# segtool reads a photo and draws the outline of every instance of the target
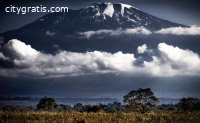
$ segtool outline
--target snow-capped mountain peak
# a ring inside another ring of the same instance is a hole
[[[136,8],[130,5],[121,3],[120,2],[121,6],[121,15],[124,16],[124,9],[125,7],[129,9],[132,8],[139,10],[139,9]]]
[[[95,3],[87,7],[77,10],[71,10],[70,8],[68,12],[61,12],[49,13],[33,22],[18,29],[10,31],[0,34],[5,40],[16,39],[22,40],[34,47],[42,51],[49,52],[53,51],[52,48],[56,50],[55,46],[58,47],[57,45],[65,47],[65,49],[79,51],[84,51],[84,49],[88,47],[93,48],[93,43],[86,44],[84,48],[77,48],[79,44],[84,45],[83,42],[76,43],[77,37],[81,39],[80,34],[84,34],[86,32],[92,33],[94,32],[98,32],[102,30],[107,31],[114,30],[112,31],[118,30],[117,31],[129,29],[137,29],[142,27],[150,31],[155,31],[159,30],[163,28],[178,27],[186,27],[182,25],[158,18],[147,13],[141,11],[134,7],[130,5],[119,3]],[[101,46],[105,49],[104,45]],[[53,47],[49,47],[51,44]],[[121,47],[120,45],[116,47]],[[101,40],[101,37],[98,39]]]
[[[96,12],[95,15],[98,16],[102,15],[104,16],[106,15],[110,17],[113,17],[113,14],[119,12],[121,13],[121,16],[124,16],[124,10],[125,8],[129,9],[133,8],[132,9],[140,10],[138,9],[137,8],[127,4],[119,3],[114,3],[106,2],[104,3],[96,3],[89,6],[83,11],[85,11],[89,12],[91,10],[92,12]],[[120,10],[119,8],[120,6]]]
[[[17,35],[24,34],[31,34],[33,31],[35,35],[42,35],[49,36],[62,34],[66,35],[70,34],[71,35],[75,34],[78,32],[82,32],[94,30],[109,29],[115,30],[116,29],[122,28],[122,29],[142,27],[152,31],[158,30],[164,28],[175,27],[184,26],[179,24],[178,24],[161,19],[141,11],[138,9],[130,5],[119,3],[115,3],[107,2],[105,3],[95,3],[91,5],[88,6],[88,7],[77,10],[69,10],[68,12],[64,12],[50,13],[36,20],[36,21],[21,28],[17,32],[22,32]]]
[[[107,15],[111,17],[113,16],[114,12],[115,11],[112,3],[105,3],[107,7],[105,9],[103,12],[103,14]]]

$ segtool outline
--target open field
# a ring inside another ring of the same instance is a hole
[[[199,123],[200,119],[200,112],[186,113],[179,113],[172,111],[154,111],[147,113],[143,114],[131,112],[123,112],[107,113],[103,112],[93,113],[87,113],[83,112],[83,113],[71,111],[63,112],[49,112],[43,111],[39,112],[33,111],[35,112],[27,111],[12,111],[14,112],[8,111],[0,111],[0,122],[3,123]]]

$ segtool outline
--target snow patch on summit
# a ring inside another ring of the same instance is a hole
[[[139,10],[139,9],[136,8],[130,5],[126,4],[119,3],[121,4],[121,15],[124,16],[124,9],[125,7],[129,9],[132,8]]]
[[[111,17],[112,17],[114,12],[114,8],[112,3],[105,3],[107,6],[104,11],[103,14],[107,15]]]

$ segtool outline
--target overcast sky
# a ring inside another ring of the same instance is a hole
[[[118,2],[132,5],[145,12],[153,15],[163,19],[186,25],[195,25],[200,26],[200,1],[198,0],[110,0],[110,2]],[[19,1],[11,0],[1,0],[0,2],[0,6],[1,10],[0,13],[1,17],[0,24],[0,33],[3,32],[14,29],[19,28],[27,24],[32,22],[46,14],[47,13],[28,13],[24,15],[20,14],[12,13],[6,13],[4,8],[11,5],[19,7],[28,6],[32,7],[41,5],[44,6],[49,7],[56,6],[54,7],[61,6],[65,6],[69,8],[70,9],[74,9],[74,10],[82,8],[84,8],[89,5],[98,2],[104,2],[109,0],[53,0],[49,1],[45,0],[35,0],[27,1],[17,0]]]

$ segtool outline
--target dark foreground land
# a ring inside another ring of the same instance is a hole
[[[198,111],[183,113],[173,111],[155,110],[157,111],[152,111],[144,114],[133,112],[121,112],[107,113],[102,111],[94,113],[92,112],[88,113],[84,112],[66,111],[61,112],[55,111],[4,111],[0,111],[0,122],[3,123],[199,123],[200,121],[200,112]]]

